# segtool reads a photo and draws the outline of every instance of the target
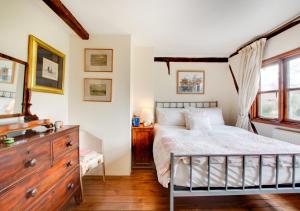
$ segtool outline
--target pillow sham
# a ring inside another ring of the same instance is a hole
[[[186,111],[185,114],[186,125],[187,129],[192,130],[197,130],[206,131],[211,131],[212,129],[211,123],[210,122],[210,118],[203,112],[196,112]]]
[[[221,108],[194,108],[190,107],[188,110],[191,112],[196,113],[201,113],[209,118],[210,120],[211,125],[225,125],[223,117],[222,110]]]
[[[185,119],[184,115],[185,109],[177,108],[157,108],[156,112],[157,118],[157,123],[162,125],[175,126],[185,126]]]

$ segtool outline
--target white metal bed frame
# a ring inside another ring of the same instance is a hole
[[[211,196],[240,195],[263,194],[271,194],[294,193],[300,193],[300,185],[295,183],[296,174],[296,170],[295,168],[297,159],[300,155],[300,154],[242,154],[214,155],[192,154],[178,154],[170,153],[170,182],[169,186],[170,192],[170,211],[174,211],[174,197],[179,197]],[[210,179],[211,159],[214,157],[223,157],[225,160],[225,170],[224,187],[215,188],[210,186]],[[194,165],[192,161],[197,158],[206,158],[208,163],[207,172],[207,187],[199,189],[192,186],[193,170]],[[177,187],[174,182],[174,178],[175,160],[178,158],[185,158],[189,159],[189,171],[189,187],[183,188]],[[228,158],[237,156],[242,158],[242,186],[233,188],[228,186],[228,179],[229,165]],[[205,108],[218,107],[218,101],[205,101],[203,102],[155,102],[155,110],[158,108],[183,108],[188,107]],[[258,164],[259,172],[259,186],[245,186],[246,169],[246,163],[247,157],[255,157],[259,158]],[[292,184],[279,184],[279,162],[280,156],[288,156],[286,155],[292,156]],[[267,156],[274,156],[275,160],[276,177],[274,185],[262,185],[263,171],[263,159]]]

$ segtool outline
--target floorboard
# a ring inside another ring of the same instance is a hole
[[[122,210],[169,210],[169,194],[168,189],[163,188],[157,181],[155,170],[133,170],[132,175],[123,177],[107,177],[105,184],[100,177],[85,177],[83,181],[84,193],[84,202],[80,205],[78,207],[72,199],[64,210],[71,211]],[[195,211],[216,210],[216,211],[223,210],[241,211],[245,210],[258,211],[267,211],[274,210],[287,211],[300,210],[300,194],[285,194],[277,195],[272,195],[231,196],[203,197],[175,198],[175,210],[191,210]]]

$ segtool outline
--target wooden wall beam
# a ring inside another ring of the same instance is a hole
[[[226,63],[228,62],[228,58],[224,57],[205,57],[201,58],[189,57],[154,57],[154,61],[157,62],[165,62],[167,66],[168,70],[168,74],[170,75],[170,62],[195,62],[212,63]]]
[[[202,58],[186,57],[154,57],[154,61],[157,62],[201,62],[214,63],[223,62],[221,63],[226,63],[228,62],[228,58],[226,57],[206,57]]]
[[[75,33],[83,39],[86,40],[90,39],[89,38],[89,34],[77,20],[73,15],[65,6],[60,0],[43,0],[60,18],[71,28],[72,28]]]

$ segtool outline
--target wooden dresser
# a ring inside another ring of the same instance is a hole
[[[65,126],[57,131],[50,131],[43,133],[34,133],[16,137],[16,142],[9,146],[4,144],[0,144],[0,211],[9,210],[59,210],[73,195],[79,204],[82,200],[80,181],[79,158],[79,126]]]
[[[153,155],[152,150],[153,146],[154,130],[153,125],[145,127],[142,123],[140,127],[132,127],[132,168],[152,168],[153,166]]]

